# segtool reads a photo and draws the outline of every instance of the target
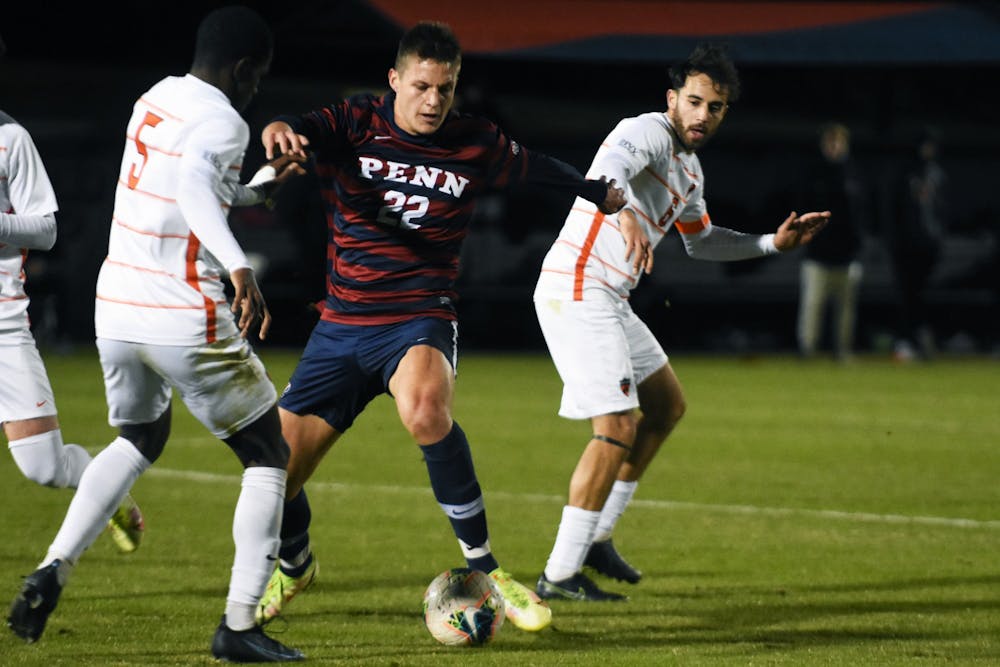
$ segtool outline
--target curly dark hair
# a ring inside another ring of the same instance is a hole
[[[726,92],[730,103],[738,99],[740,92],[740,84],[739,75],[725,45],[710,43],[702,43],[697,46],[686,59],[673,65],[670,69],[671,84],[674,89],[679,90],[683,87],[688,77],[693,74],[705,74],[722,90]]]

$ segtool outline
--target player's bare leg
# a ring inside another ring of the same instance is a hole
[[[671,366],[667,364],[641,383],[638,388],[641,415],[636,428],[636,436],[632,450],[620,467],[615,483],[610,489],[599,519],[594,540],[587,554],[584,564],[607,576],[630,583],[637,583],[641,577],[641,572],[630,564],[618,553],[612,540],[612,533],[615,525],[633,496],[638,482],[649,466],[663,443],[684,414],[686,404],[681,386]]]

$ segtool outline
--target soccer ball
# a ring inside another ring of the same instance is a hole
[[[467,568],[454,568],[442,572],[431,581],[424,594],[423,603],[425,625],[432,636],[442,644],[453,646],[476,646],[489,642],[502,627],[505,615],[505,601],[488,574]]]

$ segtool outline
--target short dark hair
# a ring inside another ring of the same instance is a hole
[[[702,43],[697,46],[686,59],[673,65],[670,69],[671,84],[674,89],[679,90],[683,87],[688,77],[693,74],[705,74],[720,88],[727,93],[729,102],[734,102],[739,97],[740,89],[739,75],[725,45],[710,43]]]
[[[249,7],[238,5],[233,5],[216,9],[205,16],[198,27],[193,65],[212,68],[222,67],[248,57],[255,63],[262,63],[271,57],[273,50],[273,36],[270,27],[258,13]]]
[[[428,59],[443,63],[461,63],[461,48],[457,39],[450,27],[444,23],[433,21],[421,21],[405,32],[399,43],[396,59],[397,70],[407,56],[415,55],[422,60]]]

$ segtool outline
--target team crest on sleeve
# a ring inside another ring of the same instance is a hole
[[[620,380],[620,388],[623,394],[627,397],[630,393],[631,385],[631,379],[626,377]]]

